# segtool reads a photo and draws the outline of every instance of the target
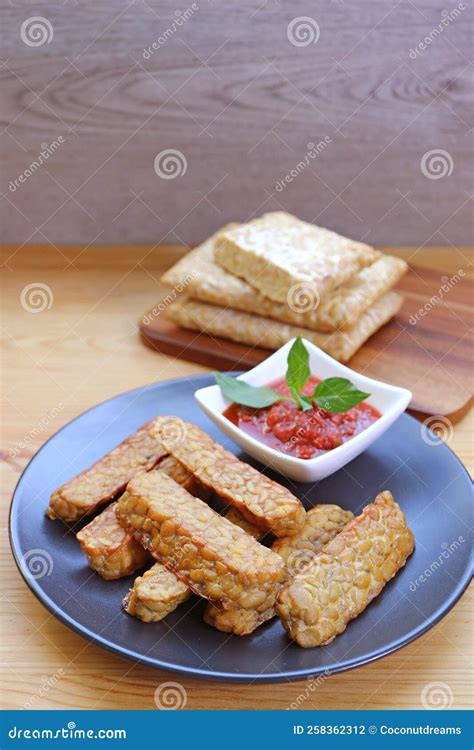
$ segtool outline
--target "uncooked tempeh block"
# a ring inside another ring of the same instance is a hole
[[[217,262],[228,271],[244,279],[263,294],[274,301],[285,303],[295,287],[310,285],[315,295],[322,299],[334,288],[345,283],[361,268],[374,262],[381,255],[375,249],[363,243],[351,240],[334,232],[302,221],[284,212],[274,212],[262,216],[247,223],[221,233],[216,244],[215,257]]]
[[[47,514],[50,519],[60,518],[65,521],[73,522],[91,513],[95,508],[111,499],[124,489],[129,480],[139,472],[151,470],[166,453],[151,432],[153,420],[143,426],[86,470],[63,485],[52,494]]]
[[[162,472],[151,472],[137,476],[128,484],[127,489],[118,502],[117,513],[120,520],[151,553],[157,560],[161,562],[196,593],[212,601],[219,602],[224,609],[237,608],[253,609],[264,611],[272,607],[284,574],[284,564],[280,558],[232,523],[220,516],[202,501],[192,496]]]
[[[349,282],[330,293],[321,303],[314,312],[314,322],[309,327],[317,330],[329,332],[338,330],[349,331],[353,328],[365,313],[395,286],[408,269],[408,264],[402,259],[392,256],[384,255],[369,266],[362,268]],[[293,322],[297,322],[296,318],[302,313],[293,313]]]
[[[300,336],[310,341],[336,359],[342,362],[348,361],[366,340],[394,316],[400,309],[403,299],[400,295],[394,292],[388,292],[363,314],[352,328],[345,331],[338,331],[331,334],[322,333],[250,314],[191,300],[179,300],[168,306],[164,314],[167,319],[185,328],[206,333],[250,345],[276,350],[292,338]]]
[[[296,289],[292,297],[283,303],[276,302],[263,295],[244,280],[229,273],[215,262],[214,254],[219,232],[189,253],[165,273],[161,281],[168,286],[185,289],[188,296],[198,300],[255,314],[317,331],[328,332],[350,328],[368,308],[395,285],[408,268],[405,261],[394,256],[384,255],[370,265],[360,270],[344,285],[331,292],[318,305],[318,300],[312,293],[312,287]]]
[[[295,534],[302,526],[305,515],[304,507],[298,499],[286,488],[278,484],[256,470],[213,441],[211,437],[194,424],[185,422],[177,417],[159,417],[155,423],[155,432],[161,444],[190,471],[194,474],[203,485],[211,488],[227,502],[235,506],[249,520],[261,528],[270,531],[277,536],[285,536]]]
[[[117,579],[131,574],[136,570],[144,565],[149,558],[149,554],[119,523],[115,513],[117,503],[112,503],[80,531],[76,536],[87,557],[89,566],[105,579]]]
[[[287,573],[292,577],[303,570],[314,555],[320,553],[326,544],[334,538],[354,517],[352,512],[333,504],[321,504],[307,511],[304,526],[299,533],[291,537],[277,539],[272,545],[272,550],[283,558],[287,567]]]
[[[289,581],[279,594],[276,610],[291,638],[303,647],[313,647],[328,644],[339,634],[343,632],[351,620],[359,615],[405,563],[414,548],[414,539],[403,513],[389,491],[385,491],[378,495],[373,503],[366,506],[361,514],[347,525],[344,530],[325,546],[324,551],[312,559],[302,572]]]
[[[191,595],[190,589],[171,572],[160,563],[157,563],[135,580],[132,588],[124,599],[123,606],[128,613],[146,622],[156,622],[161,620]]]

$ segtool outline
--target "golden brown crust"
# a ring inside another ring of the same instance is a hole
[[[157,563],[135,580],[132,588],[124,599],[123,605],[125,610],[131,615],[146,622],[156,622],[161,620],[171,612],[181,603],[190,597],[191,590],[171,572],[166,569],[161,563]]]
[[[167,319],[185,328],[206,333],[250,345],[276,350],[282,346],[289,340],[298,336],[305,338],[321,348],[331,356],[342,362],[348,361],[369,337],[392,318],[400,309],[403,299],[400,295],[394,292],[388,292],[364,312],[352,328],[332,333],[322,333],[251,314],[187,299],[181,299],[168,306],[164,314]]]
[[[283,212],[273,212],[262,216],[247,223],[221,233],[216,244],[215,259],[226,270],[244,279],[268,298],[285,304],[292,288],[308,284],[321,299],[334,288],[345,283],[361,268],[377,259],[380,254],[370,246],[349,239],[329,230],[305,222]]]
[[[162,619],[173,610],[191,594],[189,588],[170,571],[166,570],[161,563],[157,563],[143,576],[136,579],[132,588],[124,601],[124,607],[128,613],[146,622],[154,622]],[[235,508],[231,508],[225,515],[228,520],[240,527],[256,539],[260,538],[262,531],[245,520]],[[267,618],[261,619],[261,614],[250,610],[246,610],[249,614],[245,615],[246,621],[254,621],[256,627]],[[233,620],[224,616],[222,621],[227,625]],[[216,607],[216,619],[221,621],[217,614],[224,611]],[[222,629],[216,624],[217,629]],[[242,614],[239,621],[242,622]],[[184,475],[180,475],[183,480]]]
[[[136,570],[144,565],[151,555],[120,525],[115,512],[117,502],[110,505],[81,530],[76,536],[83,550],[87,556],[90,567],[105,579],[116,579],[130,575]],[[198,490],[198,483],[188,471],[171,456],[165,456],[159,463],[156,470],[165,472],[168,476],[191,492]],[[207,492],[202,487],[203,495]]]
[[[162,283],[175,288],[185,288],[187,296],[205,302],[270,318],[320,332],[330,332],[351,328],[365,311],[396,284],[408,267],[405,261],[393,256],[383,255],[370,265],[358,271],[347,283],[331,292],[318,304],[318,299],[312,295],[311,287],[295,289],[293,295],[283,303],[271,300],[242,279],[229,273],[215,262],[214,253],[220,232],[216,233],[201,245],[190,252],[167,271],[161,279]]]
[[[247,520],[236,507],[232,507],[224,513],[225,518],[232,523],[244,530],[248,534],[257,540],[260,540],[264,535],[264,531],[253,523]]]
[[[239,528],[219,515],[203,502],[192,496],[162,472],[153,472],[137,476],[129,484],[125,493],[118,502],[117,513],[120,520],[151,553],[157,560],[161,562],[196,593],[212,601],[217,601],[225,608],[253,608],[263,611],[274,605],[278,587],[284,576],[282,560]]]
[[[95,508],[113,498],[124,489],[129,480],[139,472],[151,470],[166,453],[157,441],[151,430],[153,421],[143,426],[87,469],[60,487],[52,494],[47,512],[48,517],[53,520],[57,518],[70,522],[76,521],[92,512]]]
[[[144,565],[151,555],[119,524],[115,512],[117,503],[113,503],[75,535],[88,559],[89,566],[105,579],[117,579],[131,574]]]
[[[242,462],[235,456],[213,441],[212,438],[194,424],[185,422],[177,417],[159,417],[155,423],[155,432],[160,443],[191,472],[205,486],[210,488],[234,506],[250,521],[264,530],[268,530],[277,536],[290,535],[297,532],[301,528],[304,521],[305,511],[299,500],[286,488],[271,480],[246,463]]]
[[[171,455],[165,455],[163,459],[160,461],[155,470],[163,471],[176,482],[184,487],[193,494],[190,489],[193,488],[193,477],[191,473]]]
[[[378,495],[373,503],[366,506],[361,514],[347,525],[344,529],[326,545],[323,552],[312,559],[302,572],[289,581],[281,590],[278,599],[276,610],[291,638],[303,647],[313,647],[329,643],[346,628],[351,619],[359,615],[405,563],[414,548],[414,539],[404,515],[390,493],[386,491]]]
[[[222,632],[226,632],[241,636],[248,635],[265,622],[272,618],[275,614],[274,607],[263,612],[252,610],[237,609],[233,610],[224,610],[210,603],[206,609],[203,618],[206,623]]]
[[[337,535],[354,516],[350,511],[346,511],[336,505],[327,504],[317,506],[306,513],[304,527],[295,536],[276,539],[272,546],[272,550],[281,556],[286,564],[286,577],[292,577],[303,570],[314,555],[320,552],[327,543]],[[263,613],[250,610],[233,610],[225,611],[211,604],[205,610],[204,620],[210,625],[225,632],[231,632],[240,636],[249,634],[276,614],[274,608],[270,609]]]
[[[277,539],[272,545],[272,550],[281,556],[285,562],[287,570],[287,575],[291,577],[303,571],[314,555],[320,553],[326,544],[334,538],[354,517],[353,513],[333,504],[321,504],[307,511],[304,525],[299,533],[291,537]]]
[[[201,484],[177,459],[170,455],[166,455],[157,465],[156,470],[162,471],[168,475],[173,480],[184,487],[189,493],[205,501],[209,501],[212,496],[212,492]]]

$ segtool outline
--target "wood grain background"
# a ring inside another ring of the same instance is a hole
[[[0,69],[2,96],[2,209],[5,240],[16,243],[197,243],[222,223],[281,206],[305,218],[378,244],[468,244],[469,236],[468,194],[471,186],[472,160],[469,133],[473,102],[469,92],[470,14],[467,2],[445,4],[445,0],[359,0],[355,2],[227,2],[198,1],[189,18],[178,27],[174,21],[192,5],[154,0],[11,4],[3,0],[3,62]],[[187,161],[186,173],[174,179],[161,179],[154,171],[155,156],[164,149],[179,149]],[[53,30],[50,42],[34,47],[22,41],[21,25],[33,15],[45,18]],[[319,26],[318,42],[296,47],[287,37],[288,23],[303,15]],[[424,154],[434,149],[448,152],[441,156],[451,173],[437,179],[425,177],[420,167]],[[15,181],[39,155],[42,145],[61,137],[65,140],[58,150],[15,190]],[[275,187],[305,157],[309,145],[327,138],[327,145],[283,191]],[[169,29],[173,32],[154,54],[143,53]],[[431,43],[417,54],[415,48],[428,36]],[[445,14],[458,7],[458,16],[447,23]]]

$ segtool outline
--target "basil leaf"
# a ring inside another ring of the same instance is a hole
[[[313,400],[311,396],[304,395],[300,395],[300,400],[307,406],[303,407],[305,411],[309,409],[309,408],[313,408],[314,406]]]
[[[331,413],[342,413],[356,406],[372,394],[359,391],[352,382],[345,378],[337,377],[332,377],[324,380],[319,383],[314,391],[313,398],[319,407]]]
[[[288,365],[285,379],[288,386],[293,396],[293,389],[299,395],[302,389],[308,380],[311,374],[309,362],[309,354],[304,345],[302,339],[298,335],[289,352],[287,362]]]
[[[214,372],[213,374],[216,381],[225,397],[232,401],[242,405],[257,408],[261,408],[269,406],[285,398],[269,387],[255,387],[245,382],[234,377],[226,376],[218,372]]]
[[[290,388],[290,392],[293,400],[301,411],[307,411],[314,407],[313,406],[309,398],[297,392],[295,388]]]

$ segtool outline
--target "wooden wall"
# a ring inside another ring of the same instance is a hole
[[[278,1],[186,2],[128,1],[11,3],[2,0],[4,63],[0,69],[3,104],[1,110],[3,239],[10,242],[101,243],[198,242],[223,223],[282,207],[304,218],[379,244],[468,244],[470,223],[469,194],[472,189],[472,105],[469,70],[471,13],[468,2],[437,0]],[[169,149],[180,151],[177,177],[165,180],[155,172],[155,156]],[[31,174],[25,172],[46,144],[60,144]],[[41,16],[39,38],[26,23],[32,16]],[[295,20],[300,16],[309,16],[308,37]],[[321,143],[318,155],[308,156],[308,145]]]

